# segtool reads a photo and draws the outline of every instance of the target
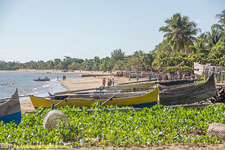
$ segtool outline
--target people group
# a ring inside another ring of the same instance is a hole
[[[107,82],[107,86],[114,86],[114,78],[108,78]],[[105,88],[106,84],[106,78],[103,78],[103,85]]]

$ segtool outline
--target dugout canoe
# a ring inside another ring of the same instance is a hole
[[[108,91],[115,90],[123,90],[124,92],[139,91],[147,90],[156,84],[155,83],[155,82],[140,82],[128,84],[118,85],[116,85],[112,86],[103,88]]]
[[[17,122],[18,124],[21,120],[21,109],[19,99],[17,88],[15,92],[11,97],[12,98],[2,99],[0,101],[0,121],[3,121],[5,123],[9,123],[13,121]]]
[[[160,94],[158,103],[164,105],[175,105],[184,104],[188,104],[196,102],[207,99],[211,97],[216,96],[216,87],[214,78],[214,74],[212,74],[205,83],[194,84],[186,85],[182,87],[170,88],[159,92]]]
[[[90,107],[96,102],[103,103],[107,100],[114,95],[114,96],[111,101],[107,102],[106,106],[107,105],[120,106],[131,106],[136,108],[149,107],[153,106],[153,105],[157,104],[158,96],[158,87],[153,90],[148,92],[133,92],[133,94],[129,93],[121,93],[101,94],[93,95],[95,94],[90,95],[76,94],[67,96],[67,97],[62,98],[61,96],[60,100],[58,100],[54,97],[39,97],[31,95],[29,95],[30,99],[32,103],[35,108],[41,107],[41,106],[50,108],[53,104],[57,104],[63,100],[61,99],[66,100],[59,105],[56,107],[64,106],[69,105],[67,106],[84,107]]]
[[[149,82],[149,80],[144,80],[146,81],[133,82],[129,83],[125,83],[117,85],[106,87],[101,86],[97,88],[91,88],[75,90],[59,92],[57,92],[53,94],[50,94],[55,96],[57,95],[74,94],[78,93],[76,92],[91,91],[96,91],[100,90],[100,91],[104,89],[104,90],[108,91],[112,91],[121,90],[125,92],[131,92],[147,90],[156,84],[154,83],[156,82]]]
[[[194,83],[194,82],[198,80],[194,79],[189,79],[191,80],[186,79],[182,79],[180,80],[170,80],[166,81],[154,82],[157,84],[167,86],[179,85],[184,84]]]

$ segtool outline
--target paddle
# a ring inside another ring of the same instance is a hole
[[[114,94],[114,95],[101,104],[100,106],[102,106],[113,99],[117,94]]]
[[[66,101],[68,97],[67,97],[55,105],[53,103],[52,106],[52,111],[54,108],[55,107],[59,105],[65,101]]]
[[[53,103],[51,108],[53,111],[54,108],[64,102],[67,98],[67,97],[55,105]],[[42,114],[44,111],[46,107],[42,107],[44,108],[42,109],[38,112],[38,115]]]

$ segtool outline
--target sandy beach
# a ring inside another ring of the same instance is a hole
[[[87,77],[73,78],[69,78],[65,80],[59,80],[59,83],[68,90],[77,90],[91,88],[97,88],[101,86],[102,86],[102,82],[104,77],[106,80],[106,86],[107,84],[107,80],[110,78],[114,78],[114,81],[115,85],[118,84],[128,82],[135,82],[136,80],[135,78],[131,78],[131,79],[124,77],[114,77],[113,75],[109,76],[110,73],[109,72],[97,71],[76,71],[72,72],[68,71],[69,72],[63,72],[60,70],[18,70],[21,71],[34,71],[41,72],[56,73],[71,74],[80,74],[99,75],[108,75],[106,76]],[[22,112],[25,113],[30,112],[34,112],[35,110],[33,107],[31,102],[29,98],[28,100],[23,100],[21,103]],[[146,78],[140,78],[139,81],[146,80],[148,79]]]
[[[67,79],[63,81],[59,81],[61,85],[68,89],[69,90],[75,90],[91,88],[97,88],[103,85],[103,78],[107,79],[106,80],[106,86],[107,84],[108,79],[110,79],[114,78],[114,80],[115,85],[122,83],[129,82],[135,82],[136,80],[135,78],[131,78],[129,81],[129,78],[123,77],[106,76],[98,76],[94,77],[89,77],[73,78]],[[146,80],[146,78],[142,78],[138,81],[145,80]]]

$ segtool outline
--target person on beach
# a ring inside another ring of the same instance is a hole
[[[108,78],[108,82],[106,83],[108,83],[108,87],[111,86],[111,79]]]
[[[114,78],[112,78],[112,84],[114,87]]]
[[[103,78],[103,86],[105,87],[106,80],[107,79]]]
[[[149,81],[151,81],[151,75],[149,75]]]
[[[136,76],[137,82],[139,81],[139,75]]]
[[[63,80],[66,80],[66,77],[67,76],[63,75]]]

